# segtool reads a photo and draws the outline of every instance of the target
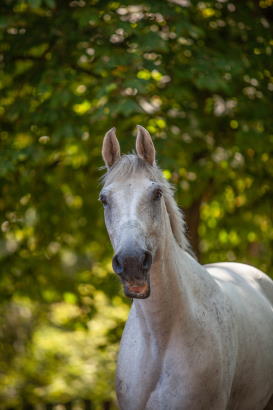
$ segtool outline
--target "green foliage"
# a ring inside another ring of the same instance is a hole
[[[57,0],[2,0],[0,7],[0,176],[1,192],[0,205],[2,238],[0,242],[1,273],[0,290],[3,323],[0,334],[0,402],[19,405],[20,400],[66,400],[81,396],[98,400],[113,397],[114,354],[126,315],[127,303],[120,295],[119,283],[111,273],[110,259],[111,250],[104,226],[102,211],[98,203],[101,140],[106,130],[116,125],[123,152],[133,149],[134,141],[132,134],[137,123],[146,126],[155,138],[159,162],[168,178],[176,185],[178,202],[186,211],[190,227],[190,235],[203,263],[221,260],[236,260],[253,264],[272,275],[272,170],[273,130],[272,109],[273,75],[273,15],[271,1],[249,1],[232,3],[228,1],[143,1],[133,4],[129,1],[77,0],[68,2]]]

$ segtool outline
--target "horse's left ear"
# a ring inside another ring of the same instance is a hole
[[[155,166],[155,149],[153,144],[152,139],[148,131],[143,127],[139,125],[137,125],[138,133],[137,131],[136,144],[136,149],[137,155],[145,160],[153,166],[154,164]]]

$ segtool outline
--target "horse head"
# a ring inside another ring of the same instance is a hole
[[[157,239],[160,234],[161,226],[161,218],[164,206],[162,199],[164,187],[160,180],[155,162],[155,149],[150,135],[146,129],[138,125],[138,131],[136,141],[136,155],[120,155],[120,147],[113,128],[106,133],[103,143],[102,154],[107,170],[104,180],[104,186],[100,194],[100,199],[104,206],[105,220],[106,225],[115,253],[112,261],[113,269],[119,276],[123,284],[125,293],[129,297],[144,299],[150,295],[150,287],[149,272],[157,250]]]

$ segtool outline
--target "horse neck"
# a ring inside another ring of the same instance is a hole
[[[137,316],[140,321],[142,328],[150,333],[156,333],[156,337],[167,337],[180,316],[183,323],[191,322],[192,312],[192,295],[194,287],[193,281],[194,275],[192,271],[202,267],[185,251],[179,247],[172,233],[169,223],[168,222],[163,230],[162,239],[154,262],[152,266],[150,274],[151,290],[151,295],[146,300],[135,300],[134,303],[137,312]]]

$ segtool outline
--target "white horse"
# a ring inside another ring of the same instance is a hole
[[[184,221],[173,197],[172,190],[155,163],[155,150],[149,133],[139,125],[136,143],[136,155],[121,155],[114,127],[105,135],[102,152],[108,170],[104,178],[104,185],[100,197],[105,209],[105,221],[114,250],[113,268],[122,281],[126,295],[134,299],[122,338],[117,367],[116,387],[119,404],[122,410],[252,410],[273,409],[273,281],[258,269],[240,263],[219,263],[201,266],[192,255],[185,236]]]

